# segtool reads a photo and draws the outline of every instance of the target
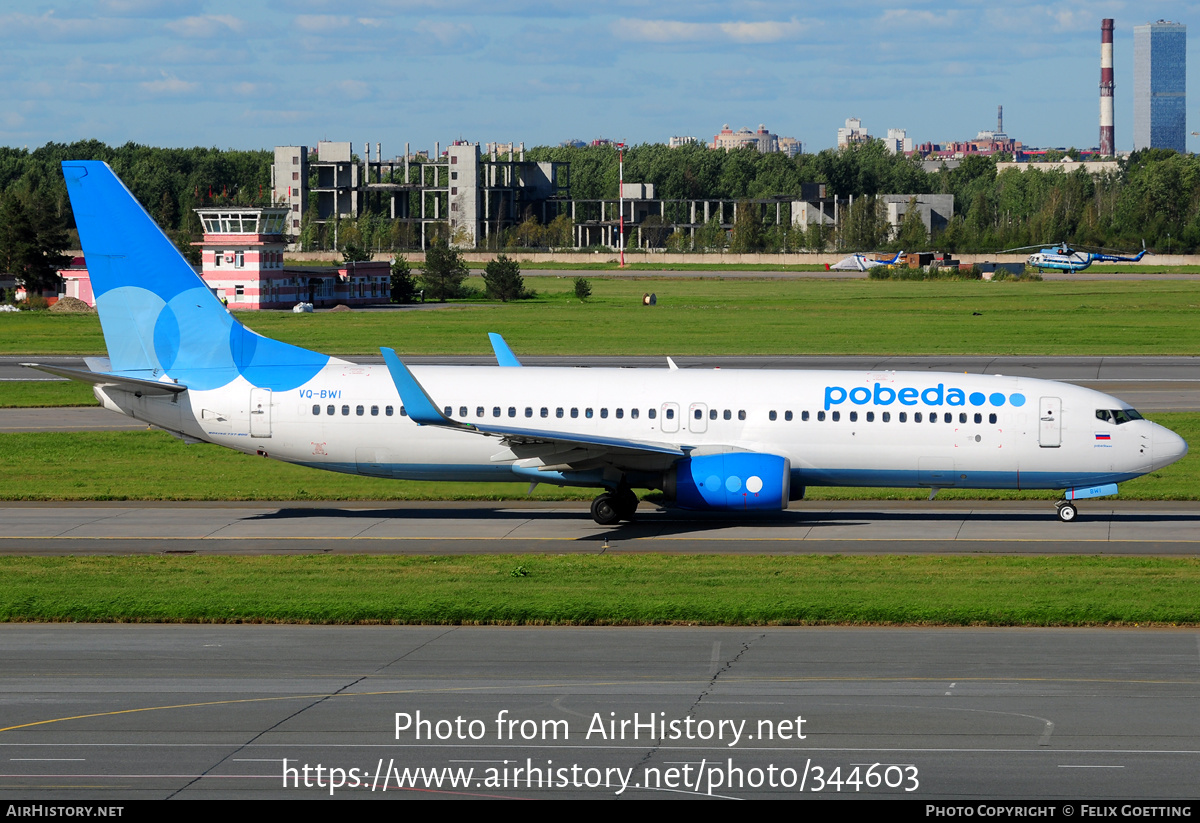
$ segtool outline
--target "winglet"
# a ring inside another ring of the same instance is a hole
[[[672,358],[669,356],[667,357],[668,367],[671,370],[678,370],[678,367]]]
[[[519,367],[522,365],[502,336],[497,333],[489,333],[488,335],[496,357],[499,367]]]
[[[437,407],[424,389],[391,348],[381,347],[380,351],[399,394],[407,416],[419,425],[431,425],[455,428],[472,429],[472,426],[448,418]]]

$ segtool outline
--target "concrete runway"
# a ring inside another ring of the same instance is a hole
[[[1195,630],[1053,630],[754,628],[557,628],[20,625],[0,625],[0,797],[7,802],[117,803],[135,799],[316,799],[330,796],[330,770],[334,768],[335,798],[650,798],[885,797],[954,802],[1052,799],[1082,801],[1196,798],[1200,758],[1200,636]],[[445,780],[445,769],[475,771],[456,787]],[[409,770],[438,769],[441,787]],[[634,734],[634,720],[669,724]],[[530,765],[551,785],[529,786]],[[397,712],[414,724],[397,733]]]
[[[636,521],[616,527],[600,527],[590,519],[587,503],[507,502],[198,503],[0,503],[0,554],[49,555],[189,553],[217,555],[307,554],[312,553],[369,554],[597,553],[622,552],[757,554],[1053,554],[1191,556],[1200,555],[1200,503],[1096,501],[1081,502],[1079,520],[1068,525],[1058,521],[1051,501],[903,501],[796,502],[788,512],[756,517],[706,516],[641,506]]]

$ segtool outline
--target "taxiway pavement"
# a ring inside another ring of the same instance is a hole
[[[132,799],[278,798],[286,799],[422,797],[643,799],[694,796],[719,798],[884,797],[950,801],[1072,799],[1085,801],[1195,798],[1200,753],[1200,632],[1185,630],[714,628],[560,628],[23,625],[0,624],[0,796],[6,803],[97,802],[109,805]]]
[[[983,554],[1200,555],[1200,503],[1084,501],[1076,522],[1061,524],[1048,501],[799,501],[785,512],[743,517],[697,515],[643,505],[634,522],[606,528],[592,522],[586,503],[508,502],[164,503],[156,502],[86,503],[0,503],[0,554],[49,555],[193,553],[219,555],[305,554],[310,553],[383,554],[583,553],[624,552],[752,554]]]

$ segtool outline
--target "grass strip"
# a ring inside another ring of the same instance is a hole
[[[1111,355],[1194,354],[1200,350],[1200,281],[1118,281],[1054,282],[755,280],[590,277],[594,296],[582,303],[574,297],[572,277],[529,277],[525,284],[539,292],[538,299],[506,303],[456,302],[441,310],[328,312],[295,315],[289,312],[240,312],[239,319],[263,335],[331,354],[377,354],[379,345],[390,345],[403,354],[490,354],[487,332],[501,332],[519,355],[603,354],[607,355],[900,354],[1107,354]],[[105,348],[96,316],[22,312],[0,315],[0,353],[101,354]],[[640,305],[645,292],[656,292],[659,304],[652,308]],[[482,280],[472,277],[471,286],[482,288]]]
[[[526,498],[526,483],[437,483],[380,479],[321,471],[246,455],[213,445],[186,445],[163,432],[150,431],[0,434],[3,469],[0,473],[0,500],[332,500],[498,500]],[[1121,499],[1146,500],[1200,500],[1200,448],[1194,448],[1181,462],[1120,485]],[[929,490],[832,487],[808,487],[806,497],[811,500],[860,499],[925,499]],[[938,500],[1050,499],[1062,496],[1059,491],[947,490],[940,491]],[[1150,418],[1173,430],[1193,445],[1200,443],[1200,413],[1162,413]],[[595,491],[540,485],[532,497],[547,500],[591,500]]]
[[[91,385],[76,381],[57,380],[33,380],[29,381],[7,381],[0,384],[0,408],[27,408],[97,406]]]
[[[0,558],[0,621],[514,625],[824,625],[1101,626],[1145,624],[1190,626],[1200,624],[1200,558],[1104,558],[605,555],[550,556],[390,557],[341,556],[211,557],[207,556]]]

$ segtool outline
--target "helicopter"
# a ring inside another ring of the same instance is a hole
[[[1139,262],[1147,252],[1144,241],[1142,251],[1134,256],[1110,254],[1103,250],[1093,252],[1074,249],[1064,242],[1052,247],[1026,246],[1007,250],[1001,253],[1015,252],[1031,248],[1040,248],[1037,252],[1028,256],[1027,265],[1036,268],[1040,272],[1044,269],[1068,272],[1079,272],[1088,268],[1092,263],[1115,262]]]

